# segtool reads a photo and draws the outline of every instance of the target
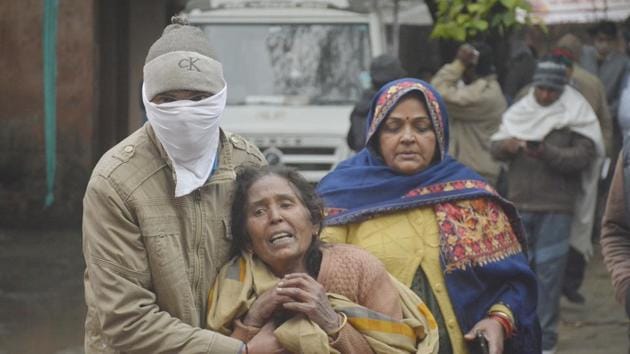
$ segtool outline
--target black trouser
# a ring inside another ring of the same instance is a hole
[[[583,282],[586,264],[585,260],[582,254],[572,247],[570,247],[569,253],[566,266],[565,271],[562,289],[563,293],[573,293],[578,291]]]
[[[582,254],[578,252],[575,248],[571,247],[567,261],[562,289],[564,293],[573,293],[578,291],[583,282],[585,272],[586,262]],[[591,238],[592,243],[599,243],[602,221],[612,177],[613,172],[616,165],[616,160],[612,159],[607,176],[604,180],[600,180],[598,188],[598,194],[595,211],[593,227]]]

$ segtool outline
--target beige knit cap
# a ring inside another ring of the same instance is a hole
[[[209,39],[199,28],[187,25],[186,21],[178,17],[172,17],[172,23],[165,28],[161,37],[153,43],[147,54],[144,67],[144,84],[147,97],[150,101],[158,94],[174,90],[186,90],[208,92],[212,94],[218,93],[225,85],[221,63],[214,59],[214,54],[209,44]]]

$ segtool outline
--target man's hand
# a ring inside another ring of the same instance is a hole
[[[251,339],[247,344],[247,352],[250,354],[266,353],[267,354],[289,354],[289,352],[285,350],[275,336],[273,332],[275,329],[273,322],[269,322],[263,326],[258,334]]]
[[[479,57],[479,53],[471,44],[465,43],[460,46],[456,55],[456,59],[462,62],[464,66],[468,68],[476,65],[478,61]]]
[[[516,155],[520,150],[525,148],[527,146],[526,145],[525,141],[515,138],[511,138],[503,140],[501,147],[501,149],[508,153],[512,155]]]
[[[531,143],[526,143],[526,149],[525,151],[528,156],[538,159],[541,158],[544,151],[544,146],[543,142],[529,142]]]

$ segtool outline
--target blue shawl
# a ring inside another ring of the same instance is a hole
[[[502,198],[477,174],[448,155],[448,118],[442,98],[432,86],[420,80],[405,78],[388,83],[373,98],[368,117],[366,147],[354,156],[342,162],[320,182],[316,191],[325,201],[326,225],[342,225],[358,222],[390,212],[432,205],[436,212],[441,239],[441,263],[450,299],[462,330],[466,333],[480,320],[484,318],[492,305],[500,303],[509,307],[515,316],[517,332],[506,344],[505,353],[540,354],[541,335],[535,311],[537,299],[537,286],[534,273],[529,266],[525,252],[525,233],[514,206]],[[432,122],[437,148],[435,161],[428,167],[412,175],[399,174],[387,165],[374,147],[376,134],[379,127],[399,101],[409,92],[419,92]],[[484,233],[467,228],[461,221],[463,214],[467,220],[484,221]],[[458,239],[456,243],[446,241],[447,237]],[[499,224],[508,226],[501,229],[494,228]],[[459,203],[472,200],[473,204]]]

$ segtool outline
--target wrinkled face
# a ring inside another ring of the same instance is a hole
[[[436,145],[436,138],[431,120],[423,103],[418,96],[407,96],[400,100],[381,125],[378,138],[380,152],[386,164],[394,170],[402,174],[411,175],[423,170],[431,164],[435,153]]]
[[[160,104],[182,100],[200,101],[213,95],[209,93],[201,91],[181,90],[173,90],[157,94],[151,99],[151,103]]]
[[[598,33],[594,39],[594,45],[600,57],[606,57],[611,51],[614,45],[614,39],[602,33]]]
[[[276,275],[280,276],[288,272],[303,271],[305,254],[317,230],[317,226],[312,224],[310,214],[292,185],[285,178],[274,175],[267,175],[252,184],[247,194],[246,213],[246,228],[251,244],[251,249],[263,262],[267,264]]]
[[[534,96],[538,104],[544,107],[548,106],[552,104],[558,100],[562,93],[562,91],[542,86],[537,86],[534,90]]]

